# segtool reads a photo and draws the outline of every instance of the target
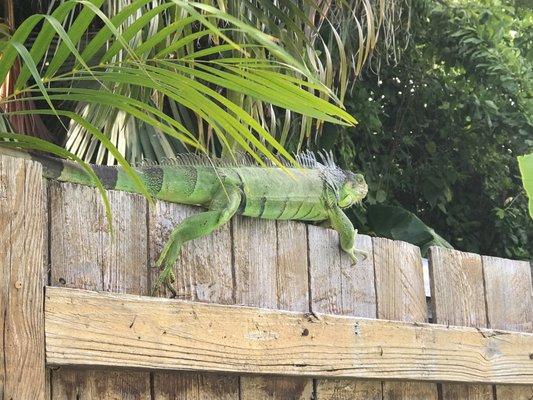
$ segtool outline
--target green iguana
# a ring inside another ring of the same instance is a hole
[[[155,266],[162,268],[158,285],[165,282],[169,287],[174,280],[172,269],[185,242],[207,235],[230,220],[235,214],[266,219],[326,222],[339,233],[341,247],[357,263],[357,255],[367,256],[365,252],[356,249],[354,245],[356,232],[351,222],[342,210],[360,201],[366,196],[368,188],[363,175],[341,170],[335,165],[330,154],[322,154],[319,162],[313,153],[307,152],[297,156],[297,161],[302,165],[302,169],[287,167],[287,171],[277,167],[259,167],[248,160],[236,163],[192,155],[183,155],[163,165],[143,165],[135,168],[151,194],[157,199],[169,202],[203,206],[207,211],[188,217],[174,228]],[[1,153],[32,159],[42,164],[45,178],[85,185],[94,186],[92,178],[76,163],[50,157],[0,148]],[[139,192],[131,178],[120,167],[91,165],[105,188],[130,192]]]

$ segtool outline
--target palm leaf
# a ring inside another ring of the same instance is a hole
[[[317,0],[279,0],[276,5],[252,0],[230,0],[222,3],[223,9],[214,7],[210,0],[195,2],[180,0],[133,0],[125,5],[114,0],[65,0],[48,17],[32,16],[14,33],[11,45],[4,48],[0,65],[0,79],[5,76],[23,49],[30,34],[36,37],[28,51],[16,88],[34,99],[48,101],[53,91],[51,108],[76,106],[76,114],[104,135],[131,161],[149,158],[160,159],[185,150],[213,151],[227,153],[243,148],[259,160],[263,157],[276,160],[276,153],[290,159],[282,145],[299,136],[298,146],[319,132],[324,121],[339,124],[352,124],[356,121],[341,108],[340,101],[346,92],[348,79],[358,73],[376,45],[381,26],[395,20],[394,13],[401,13],[403,1],[361,0],[343,0],[336,2]],[[85,160],[114,163],[118,160],[77,121],[71,119],[67,147]],[[45,81],[41,82],[36,75],[37,67],[43,68]],[[43,26],[36,32],[35,27],[44,19]],[[27,86],[30,78],[38,85]],[[125,98],[136,100],[135,106]]]
[[[24,67],[19,77],[17,90],[35,101],[44,99],[53,111],[57,104],[85,104],[86,110],[81,113],[78,105],[77,118],[71,118],[71,134],[76,138],[67,142],[68,148],[85,160],[101,159],[110,149],[91,145],[87,135],[95,136],[83,126],[90,126],[108,137],[112,143],[122,149],[143,143],[140,137],[142,130],[136,129],[123,136],[106,118],[122,118],[122,124],[130,126],[132,121],[149,125],[155,132],[169,135],[191,149],[205,151],[210,143],[167,115],[164,104],[173,103],[188,110],[199,118],[199,123],[215,134],[224,151],[231,153],[241,147],[259,161],[263,156],[278,164],[277,153],[290,160],[291,156],[265,127],[257,122],[250,110],[228,99],[221,91],[239,93],[260,103],[265,103],[316,119],[344,124],[352,124],[356,121],[341,108],[309,92],[316,89],[333,99],[331,92],[316,79],[302,63],[287,52],[270,36],[220,10],[204,4],[176,0],[162,1],[151,8],[132,24],[123,26],[127,18],[146,8],[146,0],[137,1],[109,19],[94,4],[84,0],[70,0],[62,3],[51,17],[35,16],[24,22],[8,43],[18,52],[5,51],[0,72],[9,70],[8,60],[14,62],[17,53],[23,57]],[[132,41],[136,34],[157,19],[171,11],[183,18],[172,25],[173,30],[162,30],[147,40]],[[53,31],[62,39],[45,72],[47,88],[37,73],[37,64],[41,62],[53,38]],[[256,63],[225,63],[224,53],[229,51],[231,60],[236,52],[245,60],[254,60],[246,53],[249,48],[262,50],[269,56]],[[145,147],[129,152],[140,158],[167,156],[174,151],[172,145],[160,150],[155,146],[148,152]],[[101,20],[101,28],[81,52],[76,50],[85,29],[95,21]],[[189,50],[191,43],[203,37],[219,42],[219,52]],[[39,21],[44,18],[44,24],[29,52],[22,44]],[[224,35],[228,31],[238,31],[256,43],[239,45]],[[61,28],[74,5],[83,5],[82,9],[68,30]],[[59,65],[70,57],[75,61],[70,71],[60,71]],[[109,152],[107,163],[114,163],[118,158]],[[28,72],[37,84],[28,87]],[[154,49],[162,42],[166,44],[164,51]],[[175,53],[184,54],[183,58],[167,57]],[[55,115],[68,115],[58,110]],[[214,61],[204,59],[214,55]],[[225,28],[219,28],[221,21],[225,24]]]

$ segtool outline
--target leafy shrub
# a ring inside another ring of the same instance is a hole
[[[458,249],[486,254],[527,259],[532,253],[530,241],[532,225],[527,213],[527,199],[521,185],[516,156],[530,152],[533,145],[532,57],[533,11],[529,8],[515,6],[510,2],[493,0],[446,3],[426,0],[414,2],[410,42],[398,66],[381,68],[379,76],[369,70],[346,99],[347,108],[361,123],[354,128],[343,129],[339,136],[336,129],[328,130],[321,145],[338,149],[339,156],[347,167],[363,169],[370,186],[367,206],[378,204],[399,205],[414,213]],[[363,212],[357,212],[356,218],[364,231],[372,230]]]

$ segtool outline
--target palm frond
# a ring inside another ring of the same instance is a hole
[[[211,143],[169,115],[169,109],[187,110],[198,118],[198,124],[211,131],[224,151],[231,153],[238,148],[243,148],[259,161],[263,156],[276,163],[274,152],[288,159],[293,159],[276,139],[248,110],[224,96],[229,91],[243,95],[253,102],[266,103],[314,118],[335,123],[352,124],[356,121],[341,108],[309,92],[310,88],[332,98],[330,90],[321,84],[300,60],[293,57],[270,36],[209,5],[178,0],[160,1],[136,0],[109,19],[98,7],[103,1],[69,0],[61,3],[50,16],[34,15],[22,23],[5,45],[0,66],[0,80],[4,79],[20,56],[23,62],[15,87],[15,93],[25,95],[28,101],[44,102],[55,116],[68,117],[71,126],[66,148],[87,161],[99,160],[109,164],[117,162],[117,155],[129,148],[134,162],[144,158],[171,156],[179,144],[190,150],[206,151]],[[155,147],[141,137],[143,131],[140,126],[149,126],[156,135],[165,134],[176,140]],[[169,15],[180,16],[168,28],[149,35],[152,21],[167,19]],[[219,44],[218,51],[213,53],[198,51],[197,39]],[[252,46],[238,44],[225,34],[231,31],[240,33],[253,42]],[[101,26],[85,46],[81,39],[89,26]],[[61,40],[50,60],[46,59],[47,49],[57,35]],[[24,44],[41,21],[42,27],[28,50]],[[75,7],[82,7],[67,29],[63,29]],[[247,51],[261,49],[267,57],[256,59]],[[69,114],[69,104],[77,104],[77,113]],[[43,77],[39,74],[39,65],[45,65]],[[7,104],[14,99],[6,97],[2,103]],[[128,18],[140,15],[132,24]],[[69,59],[69,69],[61,67]],[[235,62],[235,56],[242,58],[243,62]],[[105,146],[94,145],[96,139]],[[32,114],[43,114],[42,108]]]
[[[22,57],[24,61],[15,86],[17,93],[28,96],[28,101],[47,102],[50,108],[62,107],[71,110],[108,138],[127,160],[135,162],[145,158],[157,160],[185,151],[230,153],[242,147],[259,159],[264,156],[273,159],[276,152],[290,159],[288,150],[296,150],[319,133],[324,123],[354,124],[355,120],[342,109],[341,102],[348,89],[350,79],[359,74],[375,48],[396,51],[395,39],[403,13],[409,9],[409,0],[340,0],[279,0],[274,3],[254,0],[201,1],[173,0],[54,0],[51,16],[33,15],[21,24],[2,52],[0,79],[4,78],[14,64]],[[76,120],[62,118],[69,126],[65,147],[87,161],[114,164],[117,158]]]

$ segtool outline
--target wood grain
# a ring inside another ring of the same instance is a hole
[[[50,285],[50,268],[49,245],[50,241],[49,232],[50,228],[49,219],[49,181],[43,178],[43,199],[44,199],[42,208],[43,212],[43,223],[45,227],[43,234],[44,239],[43,254],[43,275],[42,277],[43,287]],[[46,368],[45,386],[46,388],[46,399],[51,399],[51,391],[52,377],[50,368]]]
[[[233,234],[234,269],[236,285],[235,290],[235,300],[236,304],[276,309],[278,306],[277,285],[277,241],[276,222],[271,220],[260,221],[255,219],[237,216],[232,220]]]
[[[310,276],[312,299],[312,308],[314,312],[376,318],[376,300],[374,282],[374,272],[372,242],[370,236],[358,235],[356,239],[356,248],[369,252],[369,258],[354,265],[350,258],[340,249],[338,235],[335,231],[309,225]],[[362,381],[334,379],[316,381],[316,399],[321,400],[381,400],[382,394],[380,381]]]
[[[266,307],[274,309],[280,308],[304,312],[308,310],[308,291],[307,234],[305,224],[288,221],[263,221],[250,218],[238,217],[234,219],[233,230],[236,284],[235,289],[237,303],[252,306]],[[313,387],[312,380],[303,378],[272,377],[256,376],[242,376],[240,382],[240,400],[280,399],[293,400],[307,400],[311,398]]]
[[[231,233],[229,223],[210,235],[185,244],[174,268],[176,279],[174,286],[180,298],[188,300],[229,304],[233,303],[233,289],[232,266]],[[218,399],[225,399],[229,400],[238,399],[239,381],[237,376],[224,376],[215,374],[186,372],[155,372],[153,376],[155,400],[174,399],[199,400]],[[151,265],[154,265],[172,229],[184,219],[204,210],[199,208],[161,202],[157,202],[150,210],[150,253]],[[157,279],[159,273],[158,269],[151,269],[152,283]],[[163,289],[157,294],[161,296],[170,295]]]
[[[493,257],[483,256],[482,258],[486,292],[486,298],[488,321],[490,327],[496,329],[502,329],[533,333],[533,301],[531,267],[528,262],[511,260]],[[496,386],[496,399],[501,400],[531,400],[533,396],[533,384],[526,386],[514,387]]]
[[[373,238],[374,256],[374,264],[376,280],[376,291],[378,308],[377,313],[378,318],[416,322],[427,322],[427,307],[424,286],[422,261],[419,248],[408,243],[379,238]],[[383,399],[438,399],[437,385],[417,382],[411,383],[386,382],[383,385]]]
[[[289,221],[276,221],[277,237],[276,286],[277,304],[276,308],[285,310],[305,312],[309,311],[309,301],[307,235],[307,227],[304,223]]]
[[[85,288],[135,294],[147,294],[148,290],[146,265],[148,256],[147,251],[146,202],[141,196],[114,191],[107,191],[113,212],[114,239],[110,233],[100,195],[95,189],[81,186],[50,182],[50,243],[51,281],[52,285],[76,288]],[[136,372],[116,371],[111,374],[106,371],[84,370],[68,368],[62,368],[52,372],[52,399],[66,399],[87,400],[96,398],[137,400],[150,398],[150,377],[148,372]]]
[[[50,287],[46,291],[45,313],[46,355],[51,365],[119,366],[126,368],[138,368],[305,376],[383,379],[399,379],[459,382],[533,384],[533,365],[529,357],[533,342],[532,334],[426,324],[365,319],[361,318],[305,313],[211,304],[158,298]]]
[[[486,290],[487,311],[489,326],[496,329],[503,329],[524,332],[533,332],[533,300],[531,270],[529,262],[523,261],[518,261],[486,256],[482,256]]]
[[[431,247],[429,254],[429,265],[434,321],[439,324],[478,327],[487,327],[484,292],[482,263],[480,255],[437,247]],[[492,386],[486,385],[469,385],[445,384],[442,387],[443,398],[454,400],[491,400],[493,396]]]
[[[239,393],[238,376],[182,371],[178,373],[172,372],[159,372],[154,374],[154,399],[159,400],[163,399],[196,400],[234,400],[239,399]]]
[[[10,157],[0,156],[0,324],[2,331],[0,338],[0,395],[1,399],[40,400],[45,398],[46,391],[45,384],[43,292],[42,278],[43,274],[44,221],[43,214],[43,182],[40,165],[32,162],[18,160]],[[31,381],[31,385],[20,383]]]
[[[131,371],[107,369],[103,370],[85,370],[65,369],[58,375],[56,371],[53,371],[52,389],[53,399],[94,400],[100,399],[111,400],[151,400],[149,390],[149,386],[138,371]],[[142,375],[147,375],[147,373],[142,373]]]

